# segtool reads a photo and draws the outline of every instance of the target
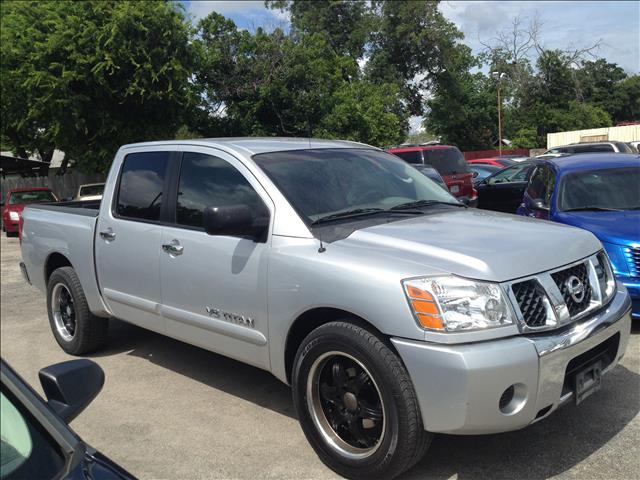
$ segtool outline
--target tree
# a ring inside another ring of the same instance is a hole
[[[332,47],[324,33],[293,32],[288,34],[279,29],[269,32],[259,29],[253,34],[238,30],[234,23],[214,12],[199,23],[195,47],[202,61],[195,74],[196,83],[202,87],[202,109],[206,114],[199,128],[204,135],[221,130],[237,132],[244,135],[319,136],[330,138],[344,138],[381,145],[400,141],[406,132],[408,115],[399,99],[397,85],[371,82],[361,74],[356,60]]]
[[[55,148],[62,150],[80,169],[94,171],[107,169],[118,146],[125,143],[171,137],[181,124],[192,100],[189,81],[193,57],[189,42],[190,30],[178,5],[161,1],[133,2],[3,2],[1,82],[2,88],[2,135],[21,156],[36,151],[46,161]]]

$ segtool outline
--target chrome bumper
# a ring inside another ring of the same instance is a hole
[[[574,392],[565,384],[567,369],[573,359],[593,350],[594,354],[617,341],[617,348],[604,372],[611,370],[623,356],[627,346],[631,327],[631,301],[624,286],[619,286],[615,297],[605,309],[560,331],[531,335],[523,335],[497,340],[461,345],[443,345],[392,338],[393,343],[403,360],[411,376],[421,409],[425,429],[429,431],[457,434],[487,434],[519,429],[545,417],[572,398]],[[500,409],[500,402],[504,392],[512,385],[516,385],[511,407]]]

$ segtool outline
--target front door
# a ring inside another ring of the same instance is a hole
[[[532,166],[530,163],[521,163],[504,169],[485,179],[481,184],[476,187],[478,191],[478,208],[509,213],[515,213],[522,200],[527,183],[527,178]]]
[[[165,318],[168,335],[262,368],[268,368],[267,282],[268,238],[258,240],[250,238],[208,235],[203,228],[203,210],[207,207],[226,206],[242,204],[249,206],[255,217],[268,216],[273,208],[270,200],[258,182],[238,160],[225,153],[210,149],[194,147],[192,151],[185,151],[182,156],[178,186],[172,200],[173,212],[173,225],[165,226],[162,236],[162,250],[160,262],[163,299],[162,313]]]
[[[125,156],[119,172],[115,190],[112,195],[108,194],[103,198],[98,222],[95,243],[96,267],[100,286],[105,302],[114,316],[152,330],[164,332],[164,323],[160,316],[160,250],[162,235],[161,217],[166,207],[165,196],[168,170],[172,151],[130,153]]]

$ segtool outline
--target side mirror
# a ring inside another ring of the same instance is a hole
[[[267,222],[257,222],[252,212],[247,205],[232,205],[234,206],[210,207],[205,208],[203,215],[203,221],[205,232],[210,235],[242,236],[259,237],[264,234],[268,225]]]
[[[473,171],[472,174],[472,178],[476,179],[474,178],[478,177],[479,173],[478,171],[477,171]]]
[[[531,204],[531,208],[535,210],[546,212],[550,212],[550,207],[544,203],[545,202],[541,199],[534,199]]]
[[[39,379],[47,399],[48,406],[60,416],[66,423],[70,422],[88,406],[101,390],[104,384],[105,376],[101,367],[94,362],[84,359],[78,359],[52,365],[39,371]]]

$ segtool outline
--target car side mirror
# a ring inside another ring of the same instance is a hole
[[[474,178],[478,177],[479,173],[478,171],[473,171],[472,174],[472,178]]]
[[[88,406],[101,390],[104,384],[105,376],[101,367],[94,362],[86,359],[78,359],[52,365],[39,371],[39,379],[47,399],[47,405],[65,421],[69,423]]]
[[[548,212],[550,211],[550,207],[544,203],[545,202],[541,199],[534,199],[531,204],[532,209],[540,211]]]
[[[203,221],[205,232],[210,235],[241,236],[248,236],[258,238],[264,234],[268,226],[268,222],[258,220],[247,205],[231,205],[233,206],[209,207],[205,208],[203,215]]]

